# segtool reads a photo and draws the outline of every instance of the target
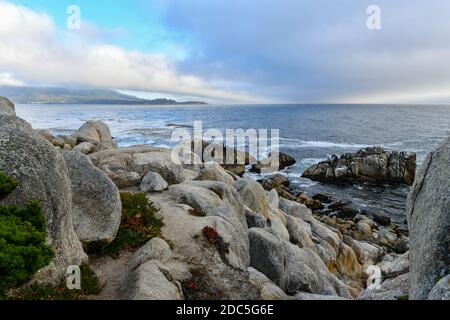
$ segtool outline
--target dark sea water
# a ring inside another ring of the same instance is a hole
[[[118,141],[120,146],[127,146],[135,144],[148,144],[156,146],[174,146],[170,140],[173,130],[178,127],[190,129],[195,121],[203,121],[203,128],[232,129],[280,129],[280,150],[295,157],[298,164],[282,173],[288,175],[295,187],[311,195],[320,192],[330,193],[336,198],[350,200],[367,213],[384,213],[390,215],[394,221],[400,224],[404,223],[404,206],[408,188],[395,186],[376,187],[365,185],[355,185],[344,187],[336,187],[316,183],[300,177],[307,167],[332,155],[355,151],[366,146],[382,146],[386,149],[417,152],[419,164],[424,160],[425,156],[445,138],[450,136],[450,106],[406,105],[273,105],[229,106],[131,106],[103,105],[99,106],[85,105],[17,105],[17,115],[32,123],[33,127],[50,129],[54,134],[70,134],[88,120],[104,120],[110,127],[113,135]]]

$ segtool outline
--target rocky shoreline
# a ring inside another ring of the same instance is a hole
[[[329,159],[312,166],[304,172],[303,177],[316,181],[332,183],[350,183],[354,182],[383,184],[387,183],[412,185],[415,179],[416,165],[416,154],[412,153],[395,151],[389,152],[380,147],[373,147],[359,150],[355,153],[350,153],[344,154],[339,157],[334,155]]]
[[[89,121],[71,136],[54,136],[46,130],[34,131],[27,122],[15,116],[14,105],[0,97],[0,171],[19,182],[19,187],[0,201],[0,205],[23,204],[32,199],[40,199],[44,207],[48,242],[55,250],[55,259],[32,278],[35,283],[56,283],[64,277],[67,266],[88,263],[104,283],[103,291],[89,299],[240,299],[245,300],[266,299],[326,300],[347,299],[449,299],[449,238],[450,212],[448,192],[450,140],[445,141],[428,159],[418,174],[408,200],[409,231],[399,228],[384,216],[371,217],[360,214],[330,216],[323,210],[345,208],[345,204],[324,194],[311,197],[293,192],[286,177],[275,174],[258,182],[250,177],[241,178],[242,167],[223,167],[213,162],[185,166],[171,162],[171,150],[142,145],[119,149],[106,124],[100,121]],[[401,153],[386,154],[383,150],[374,149],[346,156],[320,164],[312,172],[325,172],[325,177],[342,177],[374,182],[386,181],[412,184],[411,164],[414,157]],[[156,215],[164,224],[159,237],[154,237],[140,248],[122,251],[117,259],[92,255],[90,249],[102,247],[114,241],[123,222],[121,196],[123,192],[145,192],[147,199],[158,208]],[[367,267],[377,265],[382,273],[380,289],[367,288]],[[376,179],[365,169],[372,168],[386,180]],[[292,160],[283,155],[286,165],[292,165]],[[260,170],[263,163],[253,169]]]

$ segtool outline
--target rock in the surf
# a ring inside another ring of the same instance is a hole
[[[288,167],[290,167],[296,164],[296,160],[292,157],[286,154],[282,153],[274,153],[267,158],[260,161],[252,166],[251,171],[256,173],[269,172],[274,172],[278,171],[283,170]]]
[[[387,151],[380,147],[373,147],[359,150],[355,153],[347,153],[339,157],[335,155],[328,159],[310,167],[304,172],[303,177],[316,181],[331,183],[341,183],[364,182],[379,184],[387,183],[412,185],[415,177],[416,165],[416,154],[407,152]]]

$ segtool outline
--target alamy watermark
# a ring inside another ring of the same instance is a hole
[[[379,6],[375,5],[370,5],[367,9],[367,11],[366,11],[369,16],[366,23],[368,29],[372,31],[379,30],[381,30],[382,27],[381,22],[381,9]]]
[[[211,129],[203,130],[203,121],[194,121],[193,131],[183,128],[178,128],[172,132],[171,142],[176,145],[172,150],[171,158],[175,164],[190,165],[198,165],[210,162],[214,162],[225,165],[252,165],[258,163],[257,159],[265,158],[262,164],[262,173],[278,171],[279,163],[279,129],[259,129],[226,129],[225,134],[219,129]],[[246,152],[239,150],[239,147],[244,148]]]
[[[66,10],[66,12],[68,15],[67,21],[66,22],[66,26],[68,30],[80,30],[81,28],[82,21],[81,20],[81,10],[79,6],[75,5],[69,5]]]
[[[370,277],[368,277],[366,285],[368,290],[379,290],[381,286],[382,278],[382,273],[380,267],[372,265],[370,266],[369,266],[366,272],[366,274]]]
[[[66,275],[66,287],[70,290],[81,290],[81,270],[79,266],[77,265],[72,265],[67,268]]]

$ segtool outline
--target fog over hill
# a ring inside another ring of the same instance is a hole
[[[90,89],[78,89],[55,87],[35,87],[13,86],[0,86],[0,96],[5,96],[15,103],[20,104],[125,104],[148,105],[183,105],[206,104],[205,102],[199,101],[185,101],[181,102],[165,98],[149,100],[145,99],[141,99],[137,97],[120,93],[114,90]]]

